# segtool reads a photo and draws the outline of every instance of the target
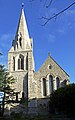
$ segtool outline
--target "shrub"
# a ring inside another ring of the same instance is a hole
[[[52,109],[53,113],[55,112],[62,113],[63,113],[70,117],[75,117],[75,110],[74,112],[75,106],[75,84],[72,84],[68,85],[64,87],[60,88],[52,93],[50,96],[50,112]]]

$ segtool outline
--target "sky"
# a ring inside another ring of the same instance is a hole
[[[0,92],[0,103],[1,105],[3,100],[4,94],[4,92]]]
[[[65,1],[57,0],[59,1],[53,0],[53,1],[51,5],[47,8],[46,6],[48,3],[45,4],[45,0],[42,1],[44,2],[40,2],[40,0],[34,0],[33,2],[29,2],[32,0],[0,0],[0,52],[4,55],[0,56],[0,64],[5,64],[3,65],[7,66],[8,56],[8,52],[12,45],[12,42],[15,36],[21,11],[22,3],[23,1],[24,3],[24,9],[28,27],[30,37],[33,38],[34,54],[35,64],[35,70],[38,71],[41,66],[47,58],[48,56],[49,51],[50,53],[50,54],[57,63],[69,74],[71,83],[75,82],[75,5],[63,13],[58,17],[55,19],[50,20],[45,26],[41,26],[43,25],[45,21],[41,19],[43,17],[41,16],[49,17],[62,10],[74,1],[75,0],[68,0],[68,2],[64,0]]]

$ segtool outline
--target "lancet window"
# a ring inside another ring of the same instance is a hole
[[[20,69],[24,70],[24,56],[22,55],[20,55],[18,59],[18,71]]]
[[[49,87],[50,95],[52,93],[54,89],[53,80],[53,76],[51,74],[49,77]]]
[[[19,41],[20,47],[22,47],[22,38],[20,36]]]
[[[46,80],[47,79],[43,78],[43,96],[46,96],[47,95],[46,86]]]
[[[26,70],[28,70],[28,54],[27,52],[26,61]]]
[[[60,86],[60,80],[57,76],[56,81],[57,90]]]
[[[15,57],[13,57],[13,71],[15,71]]]

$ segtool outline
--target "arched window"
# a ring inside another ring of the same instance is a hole
[[[20,69],[20,59],[18,59],[18,69]]]
[[[24,92],[22,92],[22,99],[24,99]]]
[[[18,59],[18,69],[20,69],[24,70],[24,56],[20,55]]]
[[[24,69],[24,58],[21,58],[21,69],[25,70]]]
[[[46,86],[46,80],[47,79],[43,78],[43,96],[46,96],[47,95]]]
[[[57,90],[60,86],[60,80],[57,76],[56,81]]]
[[[13,57],[13,71],[15,71],[15,57]]]
[[[51,74],[49,77],[49,85],[50,95],[52,93],[54,89],[53,80],[53,76]]]
[[[20,47],[22,47],[22,38],[20,36],[19,41]]]
[[[16,91],[16,101],[18,101],[18,93]]]
[[[26,61],[26,70],[28,70],[28,54],[27,52]]]

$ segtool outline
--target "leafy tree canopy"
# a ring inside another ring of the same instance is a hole
[[[59,114],[60,113],[63,113],[69,116],[73,116],[71,117],[75,116],[75,110],[74,112],[75,106],[75,84],[72,84],[68,85],[65,87],[60,88],[52,93],[50,97],[50,107],[53,111],[54,113],[56,109],[57,110]]]
[[[11,87],[14,82],[15,82],[14,78],[10,75],[9,76],[9,72],[5,69],[3,65],[0,65],[0,91],[2,91],[6,93],[13,92],[13,91],[12,87]]]
[[[5,68],[4,65],[0,65],[0,91],[3,92],[4,92],[3,100],[2,101],[2,107],[3,105],[2,110],[0,113],[0,115],[3,115],[4,113],[4,107],[7,102],[8,104],[10,100],[11,102],[10,97],[12,99],[13,98],[13,94],[14,90],[12,85],[15,81],[15,80],[9,73]],[[1,102],[1,101],[0,100],[0,102]]]

